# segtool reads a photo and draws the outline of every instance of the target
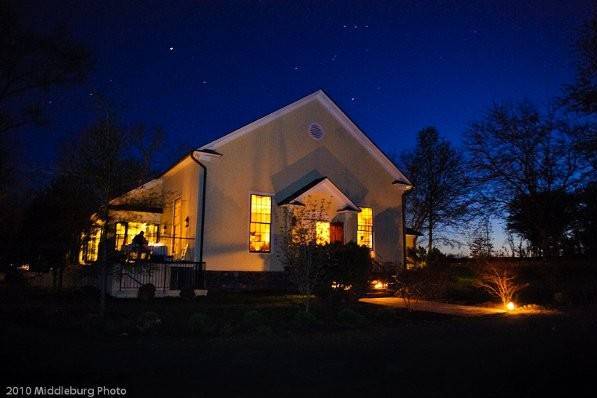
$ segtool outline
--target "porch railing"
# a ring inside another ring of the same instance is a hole
[[[157,237],[148,237],[149,242],[145,250],[149,252],[160,249],[158,257],[166,261],[175,260],[191,260],[194,256],[195,237],[179,237],[162,234],[158,234]],[[116,235],[116,244],[115,251],[123,256],[130,257],[130,254],[140,250],[132,242],[133,237],[124,235]],[[156,257],[156,253],[152,253],[152,257]]]
[[[185,288],[200,289],[205,289],[205,265],[198,262],[184,261],[158,262],[140,261],[134,262],[124,262],[120,263],[115,266],[115,275],[118,280],[118,286],[121,291],[136,289],[145,284],[153,284],[157,291],[163,291],[161,292],[180,290]]]

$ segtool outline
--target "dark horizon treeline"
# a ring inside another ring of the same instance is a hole
[[[92,58],[88,50],[63,30],[57,33],[40,34],[29,31],[22,26],[14,9],[8,1],[0,1],[0,183],[2,187],[0,194],[0,238],[3,250],[0,251],[0,262],[3,266],[21,259],[28,243],[22,233],[25,222],[25,210],[28,205],[35,205],[34,196],[41,200],[42,193],[35,193],[26,188],[19,173],[20,167],[18,154],[20,149],[19,133],[24,129],[33,125],[45,125],[49,120],[44,108],[43,95],[57,87],[72,86],[84,82],[93,66]],[[50,238],[57,238],[54,233]]]
[[[585,149],[595,143],[583,141],[579,136],[588,125],[569,124],[559,117],[544,115],[527,102],[512,106],[494,105],[481,121],[473,123],[464,138],[464,150],[459,150],[441,136],[433,126],[419,131],[416,149],[402,154],[401,161],[405,172],[416,187],[406,198],[407,225],[426,234],[427,248],[419,256],[437,249],[437,242],[447,246],[467,246],[471,256],[507,255],[521,257],[536,256],[597,255],[597,182],[595,168],[592,162],[595,155]],[[491,220],[504,220],[508,235],[508,252],[495,250],[491,234]],[[463,236],[467,242],[457,241],[454,236]]]
[[[407,221],[410,226],[425,232],[428,238],[427,252],[435,248],[437,243],[451,244],[456,232],[468,229],[471,253],[475,255],[494,255],[490,234],[490,219],[506,220],[513,255],[553,256],[574,254],[595,255],[597,230],[597,143],[597,18],[593,17],[585,27],[578,41],[578,69],[576,81],[566,88],[552,109],[543,113],[531,104],[495,105],[471,124],[465,135],[462,152],[440,136],[434,126],[420,130],[415,150],[402,154],[401,161],[405,172],[416,187],[407,197]],[[97,95],[97,117],[73,139],[63,145],[51,180],[47,186],[33,191],[19,186],[15,171],[18,160],[13,154],[19,131],[29,125],[43,122],[42,94],[55,88],[80,83],[91,73],[93,64],[90,52],[67,34],[40,36],[22,30],[6,3],[0,1],[0,38],[1,42],[0,87],[6,87],[0,94],[0,213],[0,268],[26,263],[61,268],[76,261],[81,232],[90,226],[92,213],[105,220],[109,200],[137,186],[153,176],[152,161],[163,139],[162,131],[149,131],[142,127],[126,128],[108,101]]]
[[[463,245],[453,238],[459,235],[467,237],[469,253],[474,256],[488,256],[506,253],[495,251],[491,237],[491,220],[505,220],[508,236],[509,256],[524,256],[597,255],[597,17],[593,16],[583,28],[576,44],[578,54],[576,80],[565,88],[560,98],[556,98],[548,111],[542,112],[526,100],[515,104],[496,104],[469,127],[464,136],[463,150],[456,149],[451,143],[441,137],[434,126],[419,131],[415,149],[401,154],[400,163],[416,188],[407,197],[407,221],[409,226],[426,234],[427,246],[422,255],[436,249],[437,242],[450,246]]]
[[[124,125],[111,103],[99,94],[94,94],[97,116],[88,126],[63,143],[58,151],[56,164],[50,169],[51,177],[46,186],[33,188],[21,182],[23,165],[19,164],[20,132],[27,127],[47,124],[52,116],[44,114],[43,99],[50,91],[83,83],[93,70],[93,58],[88,50],[63,29],[57,33],[33,33],[24,29],[10,2],[0,0],[0,186],[0,239],[3,248],[0,252],[0,269],[27,263],[39,268],[61,268],[76,261],[82,232],[91,226],[91,214],[106,215],[109,200],[145,182],[154,174],[152,168],[153,158],[164,137],[162,130],[149,131],[142,125],[130,127]]]

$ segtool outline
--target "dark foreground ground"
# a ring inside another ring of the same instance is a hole
[[[362,303],[353,308],[360,316],[350,325],[350,316],[336,317],[331,310],[315,309],[319,320],[307,327],[294,320],[298,306],[295,299],[284,296],[236,295],[186,301],[176,299],[147,302],[135,300],[109,302],[109,327],[93,316],[97,302],[77,296],[61,297],[38,295],[34,297],[3,298],[0,307],[2,330],[2,385],[113,385],[127,388],[129,397],[265,396],[442,396],[547,396],[561,392],[566,396],[594,396],[597,365],[597,325],[595,308],[573,309],[556,316],[496,316],[481,318],[460,318],[395,310],[382,310]],[[159,328],[144,333],[135,332],[134,319],[149,309],[162,318]],[[216,326],[192,331],[188,330],[188,316],[200,311]],[[263,317],[255,324],[255,315],[246,313],[257,309]]]

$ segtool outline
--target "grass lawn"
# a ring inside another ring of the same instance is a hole
[[[354,306],[352,316],[339,316],[338,311],[316,306],[317,322],[306,327],[295,320],[301,299],[295,296],[246,294],[212,295],[192,301],[162,299],[146,302],[135,300],[110,300],[108,321],[100,321],[92,314],[97,308],[97,301],[77,295],[28,295],[16,298],[3,296],[0,305],[2,328],[2,356],[6,364],[2,379],[5,384],[86,384],[117,385],[128,388],[129,396],[148,396],[199,397],[204,396],[361,395],[422,396],[456,394],[468,396],[533,396],[592,385],[597,362],[597,322],[594,308],[577,309],[554,316],[498,316],[466,318],[383,309],[362,302]],[[162,322],[146,333],[135,332],[136,319],[148,310],[157,313]],[[198,312],[214,326],[193,332],[189,327],[189,317]]]

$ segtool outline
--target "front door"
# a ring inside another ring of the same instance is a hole
[[[343,223],[341,222],[334,222],[330,224],[330,239],[331,243],[344,243],[344,236]]]

